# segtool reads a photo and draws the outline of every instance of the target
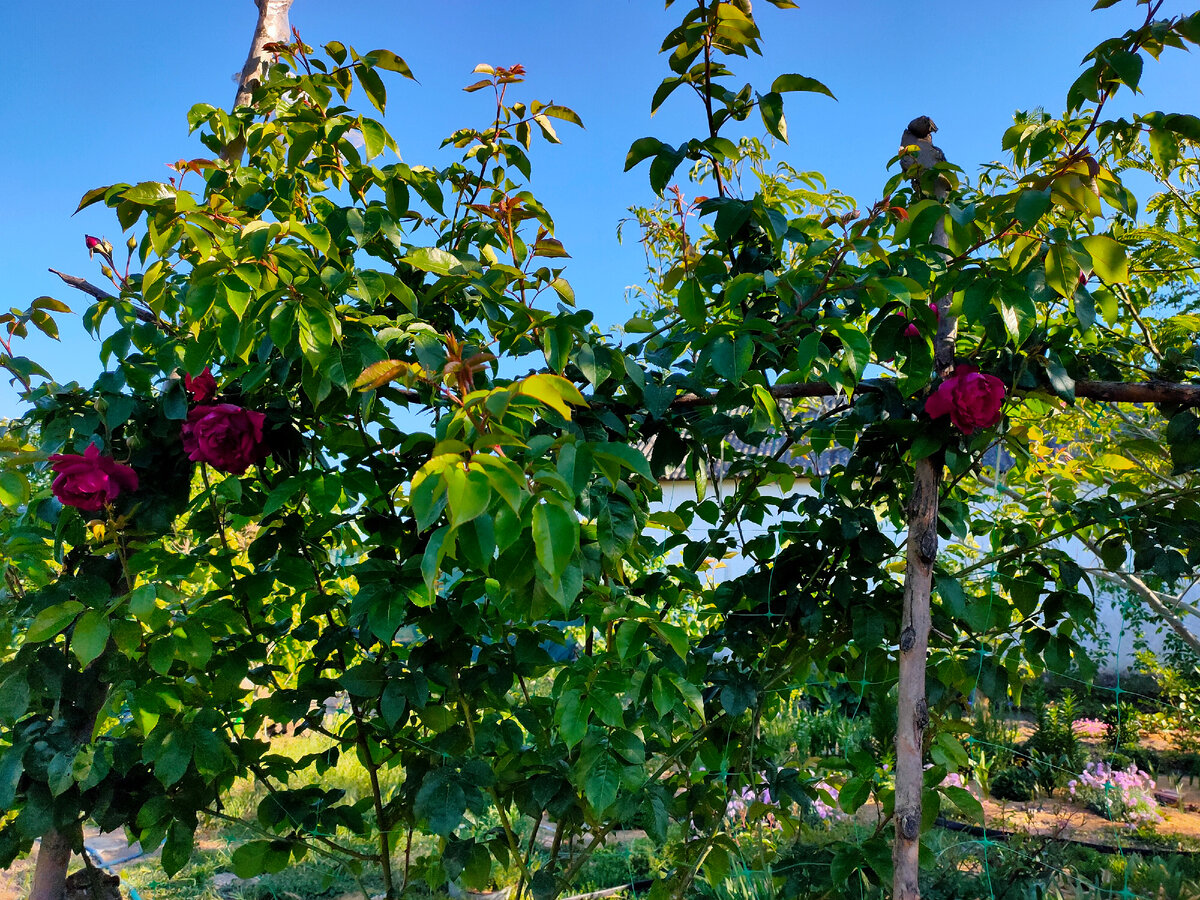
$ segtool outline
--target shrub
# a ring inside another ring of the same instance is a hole
[[[1032,799],[1037,786],[1037,779],[1035,773],[1029,768],[1022,766],[1013,766],[1001,770],[991,777],[991,793],[994,798],[1002,800],[1025,801]]]
[[[1068,782],[1067,787],[1072,797],[1082,802],[1090,809],[1111,820],[1140,825],[1152,824],[1162,821],[1154,795],[1155,783],[1149,773],[1138,769],[1133,765],[1123,770],[1113,770],[1107,763],[1097,762],[1087,765],[1079,778]]]
[[[1076,705],[1073,694],[1067,691],[1059,705],[1052,707],[1041,704],[1037,711],[1037,729],[1023,747],[1030,760],[1037,784],[1049,795],[1073,772],[1078,772],[1086,760],[1086,752],[1074,728]]]

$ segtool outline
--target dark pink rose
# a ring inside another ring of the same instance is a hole
[[[189,413],[182,429],[183,448],[192,461],[206,463],[221,471],[240,475],[250,465],[260,461],[267,455],[263,446],[265,415],[230,404],[195,406]]]
[[[988,374],[981,374],[976,367],[968,365],[958,365],[953,374],[945,379],[926,401],[925,410],[934,419],[949,414],[954,425],[968,435],[979,429],[990,428],[999,422],[1002,417],[1002,408],[1006,392],[1004,385],[999,378]]]
[[[97,445],[91,443],[82,454],[56,454],[49,457],[50,464],[56,476],[52,484],[53,494],[65,505],[72,506],[82,511],[93,512],[114,501],[123,491],[135,491],[138,487],[138,476],[132,468],[101,454]]]
[[[216,396],[218,388],[217,382],[208,366],[201,373],[194,377],[190,375],[184,374],[184,387],[197,405],[209,404]]]

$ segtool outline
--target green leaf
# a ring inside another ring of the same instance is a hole
[[[419,270],[443,276],[466,273],[461,260],[453,254],[444,250],[433,248],[415,248],[408,251],[403,260]]]
[[[983,822],[984,810],[980,801],[967,790],[961,787],[951,786],[942,789],[946,795],[967,817],[971,822]]]
[[[540,502],[533,509],[532,529],[538,561],[552,577],[559,578],[565,570],[579,543],[579,523],[574,513],[554,503]]]
[[[1144,62],[1140,54],[1129,50],[1119,49],[1103,55],[1101,58],[1123,84],[1136,91],[1142,74]]]
[[[613,442],[589,445],[597,458],[609,458],[616,459],[620,464],[648,480],[655,480],[644,453],[635,446]]]
[[[383,687],[385,676],[381,667],[375,663],[363,662],[352,666],[342,673],[338,679],[339,684],[350,694],[363,697],[375,697],[379,695]]]
[[[651,105],[651,114],[653,115],[657,110],[673,92],[685,82],[683,78],[678,76],[670,76],[663,80],[656,89],[652,98]]]
[[[537,124],[545,139],[551,143],[561,143],[549,119],[546,115],[540,113],[533,116],[533,121]]]
[[[30,688],[25,673],[17,671],[7,677],[0,685],[0,719],[16,720],[25,714],[28,708],[30,696]],[[0,802],[0,807],[5,806]]]
[[[414,802],[413,811],[418,819],[424,821],[433,833],[443,837],[450,835],[460,824],[467,807],[465,792],[454,774],[446,769],[434,769],[426,775]]]
[[[706,320],[706,313],[705,302],[702,290],[699,284],[695,279],[689,278],[680,287],[677,301],[680,314],[686,322],[696,328],[702,328]]]
[[[106,647],[110,633],[110,628],[107,616],[103,611],[93,609],[84,613],[76,624],[72,635],[71,646],[72,651],[82,666],[86,666],[100,655]]]
[[[604,812],[616,802],[621,782],[621,765],[610,753],[602,752],[589,768],[584,783],[584,793],[586,798],[596,812]]]
[[[590,708],[583,699],[580,691],[576,689],[564,691],[559,699],[556,710],[559,727],[559,732],[567,746],[569,750],[580,742],[586,734]]]
[[[376,362],[367,367],[351,386],[360,390],[376,389],[386,384],[409,373],[412,364],[401,360],[388,359]]]
[[[665,149],[656,156],[651,164],[649,178],[652,190],[657,194],[661,195],[677,168],[684,158],[684,154],[665,145]]]
[[[665,145],[661,140],[650,137],[635,139],[628,151],[625,162],[624,171],[628,171],[645,159],[658,154]]]
[[[143,205],[153,205],[163,200],[176,198],[177,190],[172,185],[156,182],[142,182],[124,191],[121,196],[126,200]]]
[[[409,79],[416,80],[409,66],[405,61],[390,50],[382,49],[376,49],[364,54],[361,58],[367,65],[398,73]]]
[[[82,197],[75,211],[76,214],[83,209],[103,199],[112,186],[102,186],[87,191]]]
[[[796,74],[782,74],[773,81],[771,91],[776,93],[793,92],[813,92],[822,93],[833,99],[837,99],[830,89],[821,82],[813,78]]]
[[[172,823],[167,839],[162,849],[160,858],[163,869],[169,877],[173,876],[183,869],[191,857],[194,844],[194,832],[181,822],[177,821]]]
[[[1083,237],[1081,241],[1091,258],[1095,274],[1108,284],[1129,282],[1128,261],[1124,246],[1108,236],[1102,235]]]
[[[676,654],[682,659],[686,660],[687,655],[690,644],[690,640],[685,630],[679,626],[663,622],[651,622],[650,627],[662,637]]]
[[[570,420],[571,415],[569,404],[587,406],[586,402],[574,384],[562,376],[546,373],[537,373],[522,380],[517,386],[518,393],[532,397],[556,410],[566,419]]]
[[[230,862],[231,868],[237,877],[247,879],[266,873],[275,874],[286,868],[290,860],[290,849],[285,841],[274,841],[260,840],[246,843],[236,849],[232,855]]]
[[[1047,286],[1062,296],[1068,298],[1073,295],[1078,284],[1078,279],[1081,269],[1073,254],[1064,246],[1055,244],[1050,246],[1047,252],[1045,267]]]
[[[465,471],[455,465],[444,470],[443,474],[446,484],[452,524],[458,525],[474,519],[487,510],[491,497],[491,489],[488,477],[481,471]]]
[[[772,91],[760,96],[758,104],[761,118],[768,133],[785,143],[788,142],[786,121],[784,117],[782,94]]]
[[[360,120],[359,127],[364,139],[364,147],[368,160],[377,156],[391,145],[391,138],[381,124],[373,120],[364,118]]]
[[[567,107],[555,104],[551,104],[542,108],[540,114],[572,123],[580,127],[584,127],[582,120],[575,111]]]
[[[842,343],[844,350],[843,361],[856,381],[861,379],[871,355],[871,346],[869,337],[851,326],[840,322],[831,322],[828,329],[835,333]]]
[[[47,608],[38,613],[26,632],[25,637],[26,642],[41,642],[55,636],[64,630],[84,608],[83,604],[74,600],[69,600]]]
[[[535,242],[533,250],[533,255],[549,258],[570,258],[570,254],[565,249],[561,241],[554,238],[544,238]]]
[[[385,112],[386,100],[386,89],[379,75],[368,66],[360,64],[353,67],[359,81],[371,102],[381,114]]]
[[[183,777],[191,761],[193,751],[190,732],[177,728],[167,733],[154,765],[155,776],[166,786],[173,785]]]
[[[0,473],[0,504],[10,509],[14,509],[28,502],[30,498],[30,485],[24,473],[14,470],[7,470]]]
[[[742,335],[734,342],[725,336],[718,337],[711,346],[711,364],[715,372],[733,384],[740,384],[743,378],[749,370],[753,357],[753,342],[749,335]]]
[[[857,776],[847,780],[839,792],[838,803],[842,810],[847,813],[852,814],[858,810],[866,801],[870,794],[872,786],[871,780],[865,776]]]
[[[1051,192],[1048,188],[1044,190],[1028,189],[1021,193],[1015,206],[1015,214],[1021,225],[1027,228],[1033,225],[1044,215],[1048,212],[1051,206]]]

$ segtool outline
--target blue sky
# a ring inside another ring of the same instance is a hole
[[[681,90],[651,119],[648,99],[668,68],[656,49],[687,0],[666,11],[656,0],[454,0],[421,4],[387,0],[295,0],[291,20],[308,44],[339,40],[359,49],[389,48],[407,59],[420,83],[390,79],[388,124],[409,164],[444,164],[437,144],[456,127],[486,121],[491,93],[463,94],[475,63],[525,64],[529,78],[511,98],[553,100],[577,110],[587,130],[559,127],[562,146],[534,148],[534,189],[556,218],[559,236],[573,256],[567,271],[580,305],[593,309],[601,327],[624,321],[634,310],[624,299],[626,286],[641,282],[644,259],[631,231],[619,246],[615,229],[629,206],[651,201],[645,166],[623,174],[623,158],[632,139],[649,134],[675,143],[698,132],[699,106]],[[0,149],[2,306],[24,307],[38,295],[56,296],[80,312],[87,299],[61,284],[47,267],[101,280],[83,245],[85,232],[121,244],[125,237],[108,210],[95,206],[71,218],[80,196],[89,188],[120,181],[166,180],[170,161],[207,154],[187,133],[185,112],[195,102],[229,105],[257,13],[251,0],[196,0],[184,5],[148,0],[62,1],[54,4],[0,3],[0,32],[10,35],[0,68],[7,136]],[[977,164],[1001,158],[1000,139],[1015,110],[1043,106],[1057,114],[1085,52],[1140,21],[1145,9],[1128,0],[1108,10],[1089,12],[1092,0],[969,0],[800,2],[801,9],[784,12],[757,0],[754,9],[764,36],[764,57],[734,66],[740,79],[764,88],[778,72],[798,72],[824,81],[840,99],[794,93],[786,98],[791,144],[778,147],[777,157],[802,170],[823,172],[831,185],[867,204],[878,196],[905,122],[929,113],[939,124],[938,142],[950,160],[972,172]],[[1195,55],[1172,50],[1146,68],[1141,106],[1179,112],[1200,112],[1200,66]],[[99,371],[98,348],[75,322],[63,321],[62,343],[31,338],[19,352],[44,362],[60,381],[92,378]],[[0,417],[18,410],[15,389],[0,382]],[[1194,4],[1168,0],[1160,15],[1190,12]]]

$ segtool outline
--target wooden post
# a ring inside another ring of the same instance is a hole
[[[254,88],[270,63],[272,54],[264,49],[266,44],[287,42],[290,37],[289,10],[294,0],[254,0],[259,12],[249,52],[240,75],[233,108],[250,105]],[[222,158],[226,160],[240,160],[245,147],[243,138],[238,137],[231,141],[223,151]]]
[[[919,900],[919,843],[921,827],[924,766],[924,735],[929,722],[925,683],[929,632],[931,627],[931,594],[933,567],[938,545],[937,524],[943,455],[940,451],[915,463],[913,489],[909,505],[909,528],[906,547],[906,570],[900,640],[894,812],[895,838],[893,853],[894,871],[893,896],[896,900]],[[948,190],[943,180],[927,174],[923,180],[920,173],[945,158],[941,151],[932,144],[932,133],[937,130],[931,119],[922,116],[910,123],[902,138],[902,147],[918,146],[919,152],[902,160],[903,168],[915,171],[914,185],[936,178],[933,194],[943,200]],[[939,322],[935,343],[934,376],[943,378],[953,366],[957,322],[949,314],[951,296],[947,294],[937,298]],[[930,240],[944,249],[947,245],[944,223],[940,218]]]

